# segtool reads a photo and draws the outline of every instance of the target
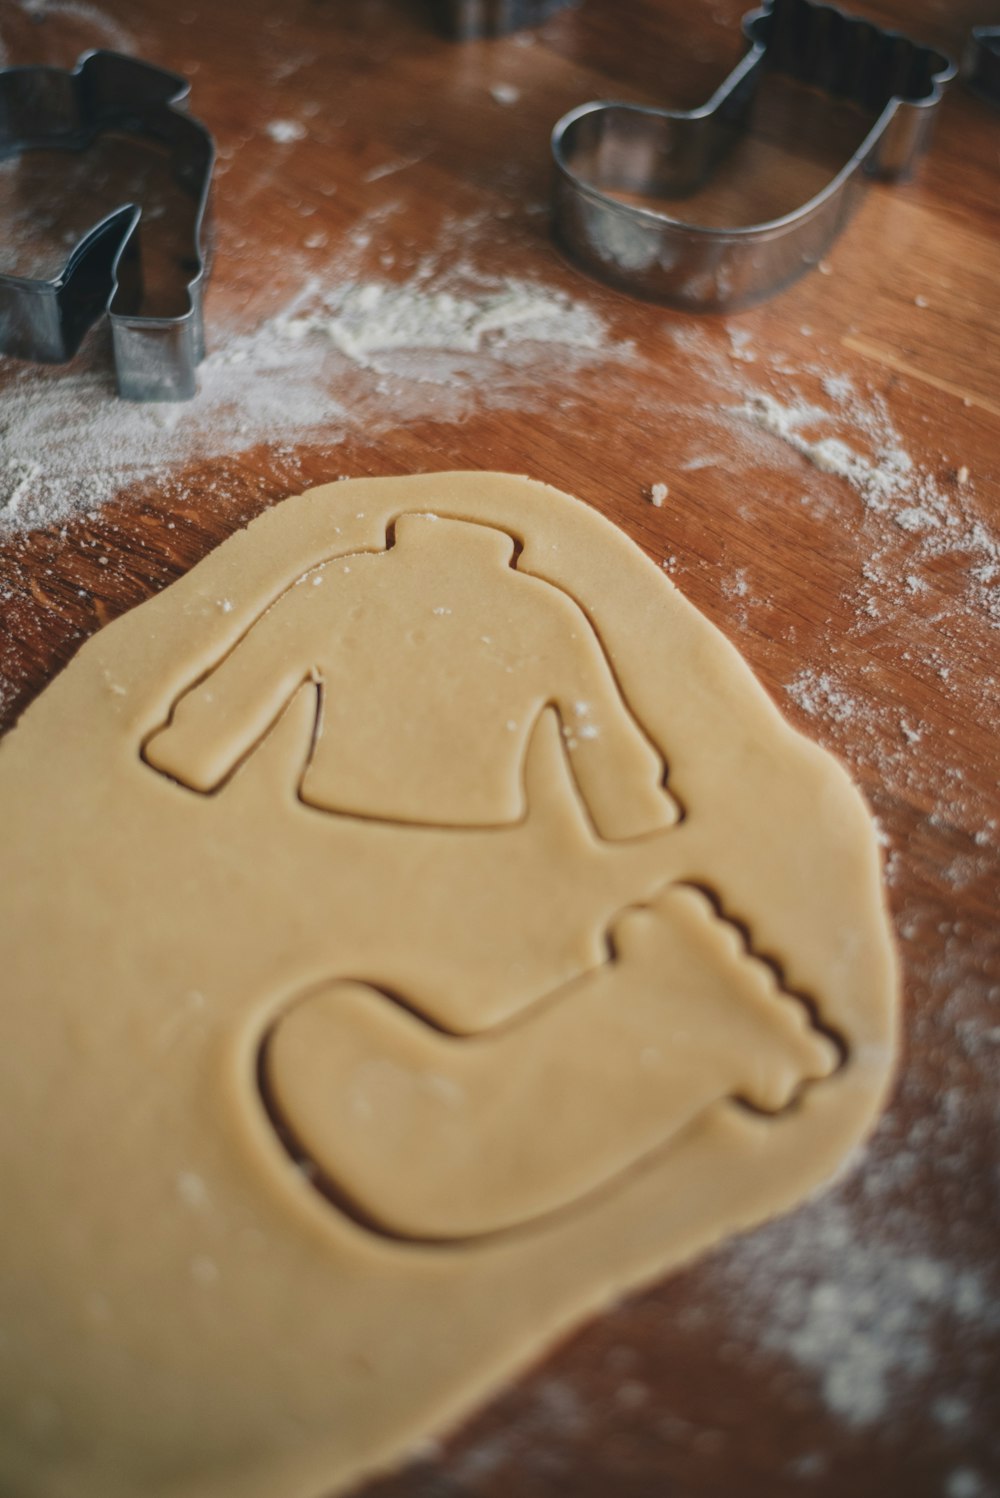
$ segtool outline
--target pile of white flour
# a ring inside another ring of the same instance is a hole
[[[214,348],[199,370],[199,393],[190,403],[137,405],[116,399],[103,343],[99,336],[68,370],[24,365],[0,404],[0,532],[57,524],[79,511],[90,512],[140,478],[173,471],[190,460],[234,454],[262,444],[318,441],[331,448],[352,431],[375,432],[421,419],[458,420],[474,406],[531,407],[546,384],[581,366],[613,355],[601,318],[585,304],[536,281],[476,278],[459,266],[438,275],[424,268],[402,285],[374,280],[327,285],[312,278],[284,311],[248,333],[208,327]]]

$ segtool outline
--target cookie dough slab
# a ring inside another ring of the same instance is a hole
[[[6,894],[0,948],[7,1035],[0,1059],[0,1201],[0,1487],[33,1498],[320,1498],[396,1461],[421,1437],[451,1425],[580,1320],[726,1235],[788,1208],[830,1177],[873,1124],[890,1082],[897,1040],[896,973],[872,820],[841,766],[787,726],[738,655],[619,530],[586,506],[546,486],[504,475],[469,473],[335,483],[281,504],[223,545],[177,584],[97,634],[0,743],[0,874]],[[773,1115],[721,1095],[611,1177],[528,1220],[441,1242],[412,1240],[342,1210],[294,1163],[258,1086],[262,1045],[304,996],[349,978],[401,1000],[455,1038],[526,1020],[546,996],[597,971],[608,958],[606,932],[625,905],[647,910],[676,884],[704,888],[778,971],[785,992],[807,996],[838,1045],[841,1063]],[[307,803],[303,776],[316,742],[323,661],[310,663],[222,785],[195,789],[150,750],[174,713],[303,577],[386,549],[402,517],[431,515],[511,537],[518,571],[557,592],[598,641],[604,664],[640,734],[632,741],[644,809],[608,841],[617,806],[599,771],[573,773],[573,752],[541,754],[535,816],[529,787],[531,732],[498,778],[502,825],[455,826],[436,823],[405,827]]]

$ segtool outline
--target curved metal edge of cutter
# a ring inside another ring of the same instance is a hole
[[[730,311],[773,294],[820,260],[849,217],[860,195],[857,188],[869,179],[895,180],[909,174],[928,141],[935,107],[957,69],[946,55],[817,0],[771,0],[743,18],[749,50],[704,106],[687,112],[605,101],[583,105],[559,119],[550,138],[556,174],[553,192],[553,232],[570,257],[590,272],[627,291],[696,311]],[[721,227],[696,225],[657,209],[625,200],[616,194],[681,198],[703,186],[747,127],[758,82],[766,71],[778,71],[804,84],[867,107],[877,117],[859,147],[820,192],[779,219]]]
[[[966,50],[964,61],[965,80],[969,88],[990,103],[1000,106],[1000,26],[980,26],[972,29]]]
[[[210,131],[185,111],[190,88],[186,78],[135,58],[105,50],[85,52],[71,71],[40,65],[0,69],[0,158],[40,149],[85,150],[100,134],[112,130],[155,141],[166,148],[176,181],[195,204],[186,311],[174,316],[148,316],[141,314],[142,278],[139,238],[141,208],[126,203],[85,233],[55,277],[36,279],[0,274],[0,354],[45,363],[63,363],[74,356],[88,330],[104,312],[108,312],[119,395],[133,401],[183,401],[196,394],[196,369],[204,355],[202,293],[208,265],[202,242],[215,151]]]

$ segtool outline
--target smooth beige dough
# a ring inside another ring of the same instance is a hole
[[[897,1043],[897,978],[872,820],[841,766],[787,726],[735,651],[621,532],[590,508],[546,486],[500,474],[461,473],[331,484],[274,507],[166,591],[97,634],[0,743],[0,957],[7,1033],[0,1054],[0,1490],[28,1498],[324,1498],[397,1461],[421,1438],[447,1429],[581,1319],[724,1237],[786,1209],[829,1179],[871,1127],[890,1085]]]

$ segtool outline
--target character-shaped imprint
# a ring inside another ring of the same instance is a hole
[[[688,887],[666,890],[652,908],[626,911],[613,929],[615,959],[547,1000],[521,1020],[471,1038],[457,1038],[434,1029],[371,987],[356,982],[334,983],[306,996],[280,1018],[263,1052],[263,1077],[273,1115],[291,1146],[359,1216],[390,1235],[426,1239],[471,1238],[522,1225],[594,1190],[664,1144],[698,1113],[720,1099],[736,1095],[763,1112],[785,1109],[805,1080],[829,1076],[839,1057],[832,1043],[811,1027],[804,1006],[779,991],[769,968],[747,955],[736,928],[715,916],[705,896]]]
[[[281,594],[207,674],[187,689],[143,749],[147,763],[203,797],[223,823],[268,826],[292,869],[297,848],[330,836],[330,853],[356,870],[325,980],[278,1008],[261,1043],[259,1077],[265,1106],[280,1138],[331,1199],[378,1232],[423,1241],[470,1239],[522,1227],[585,1198],[669,1142],[700,1112],[729,1098],[773,1114],[787,1107],[803,1084],[833,1071],[838,1053],[694,884],[675,802],[665,789],[665,760],[628,707],[600,640],[581,607],[562,590],[517,568],[516,543],[500,529],[406,513],[388,534],[386,548],[319,563]],[[296,910],[298,929],[318,925],[302,892]],[[292,784],[297,800],[291,815],[275,811]]]
[[[321,809],[399,823],[467,827],[507,824],[524,816],[520,768],[537,715],[548,702],[556,707],[573,754],[574,773],[598,831],[612,840],[641,835],[676,821],[677,807],[663,789],[664,763],[625,705],[597,636],[579,606],[552,585],[516,570],[512,537],[490,527],[410,513],[397,520],[394,543],[384,551],[343,558],[315,567],[271,606],[224,660],[178,702],[169,723],[145,744],[147,762],[191,788],[206,793],[216,789],[259,741],[301,684],[311,677],[323,687],[314,749],[299,790],[304,801]]]

